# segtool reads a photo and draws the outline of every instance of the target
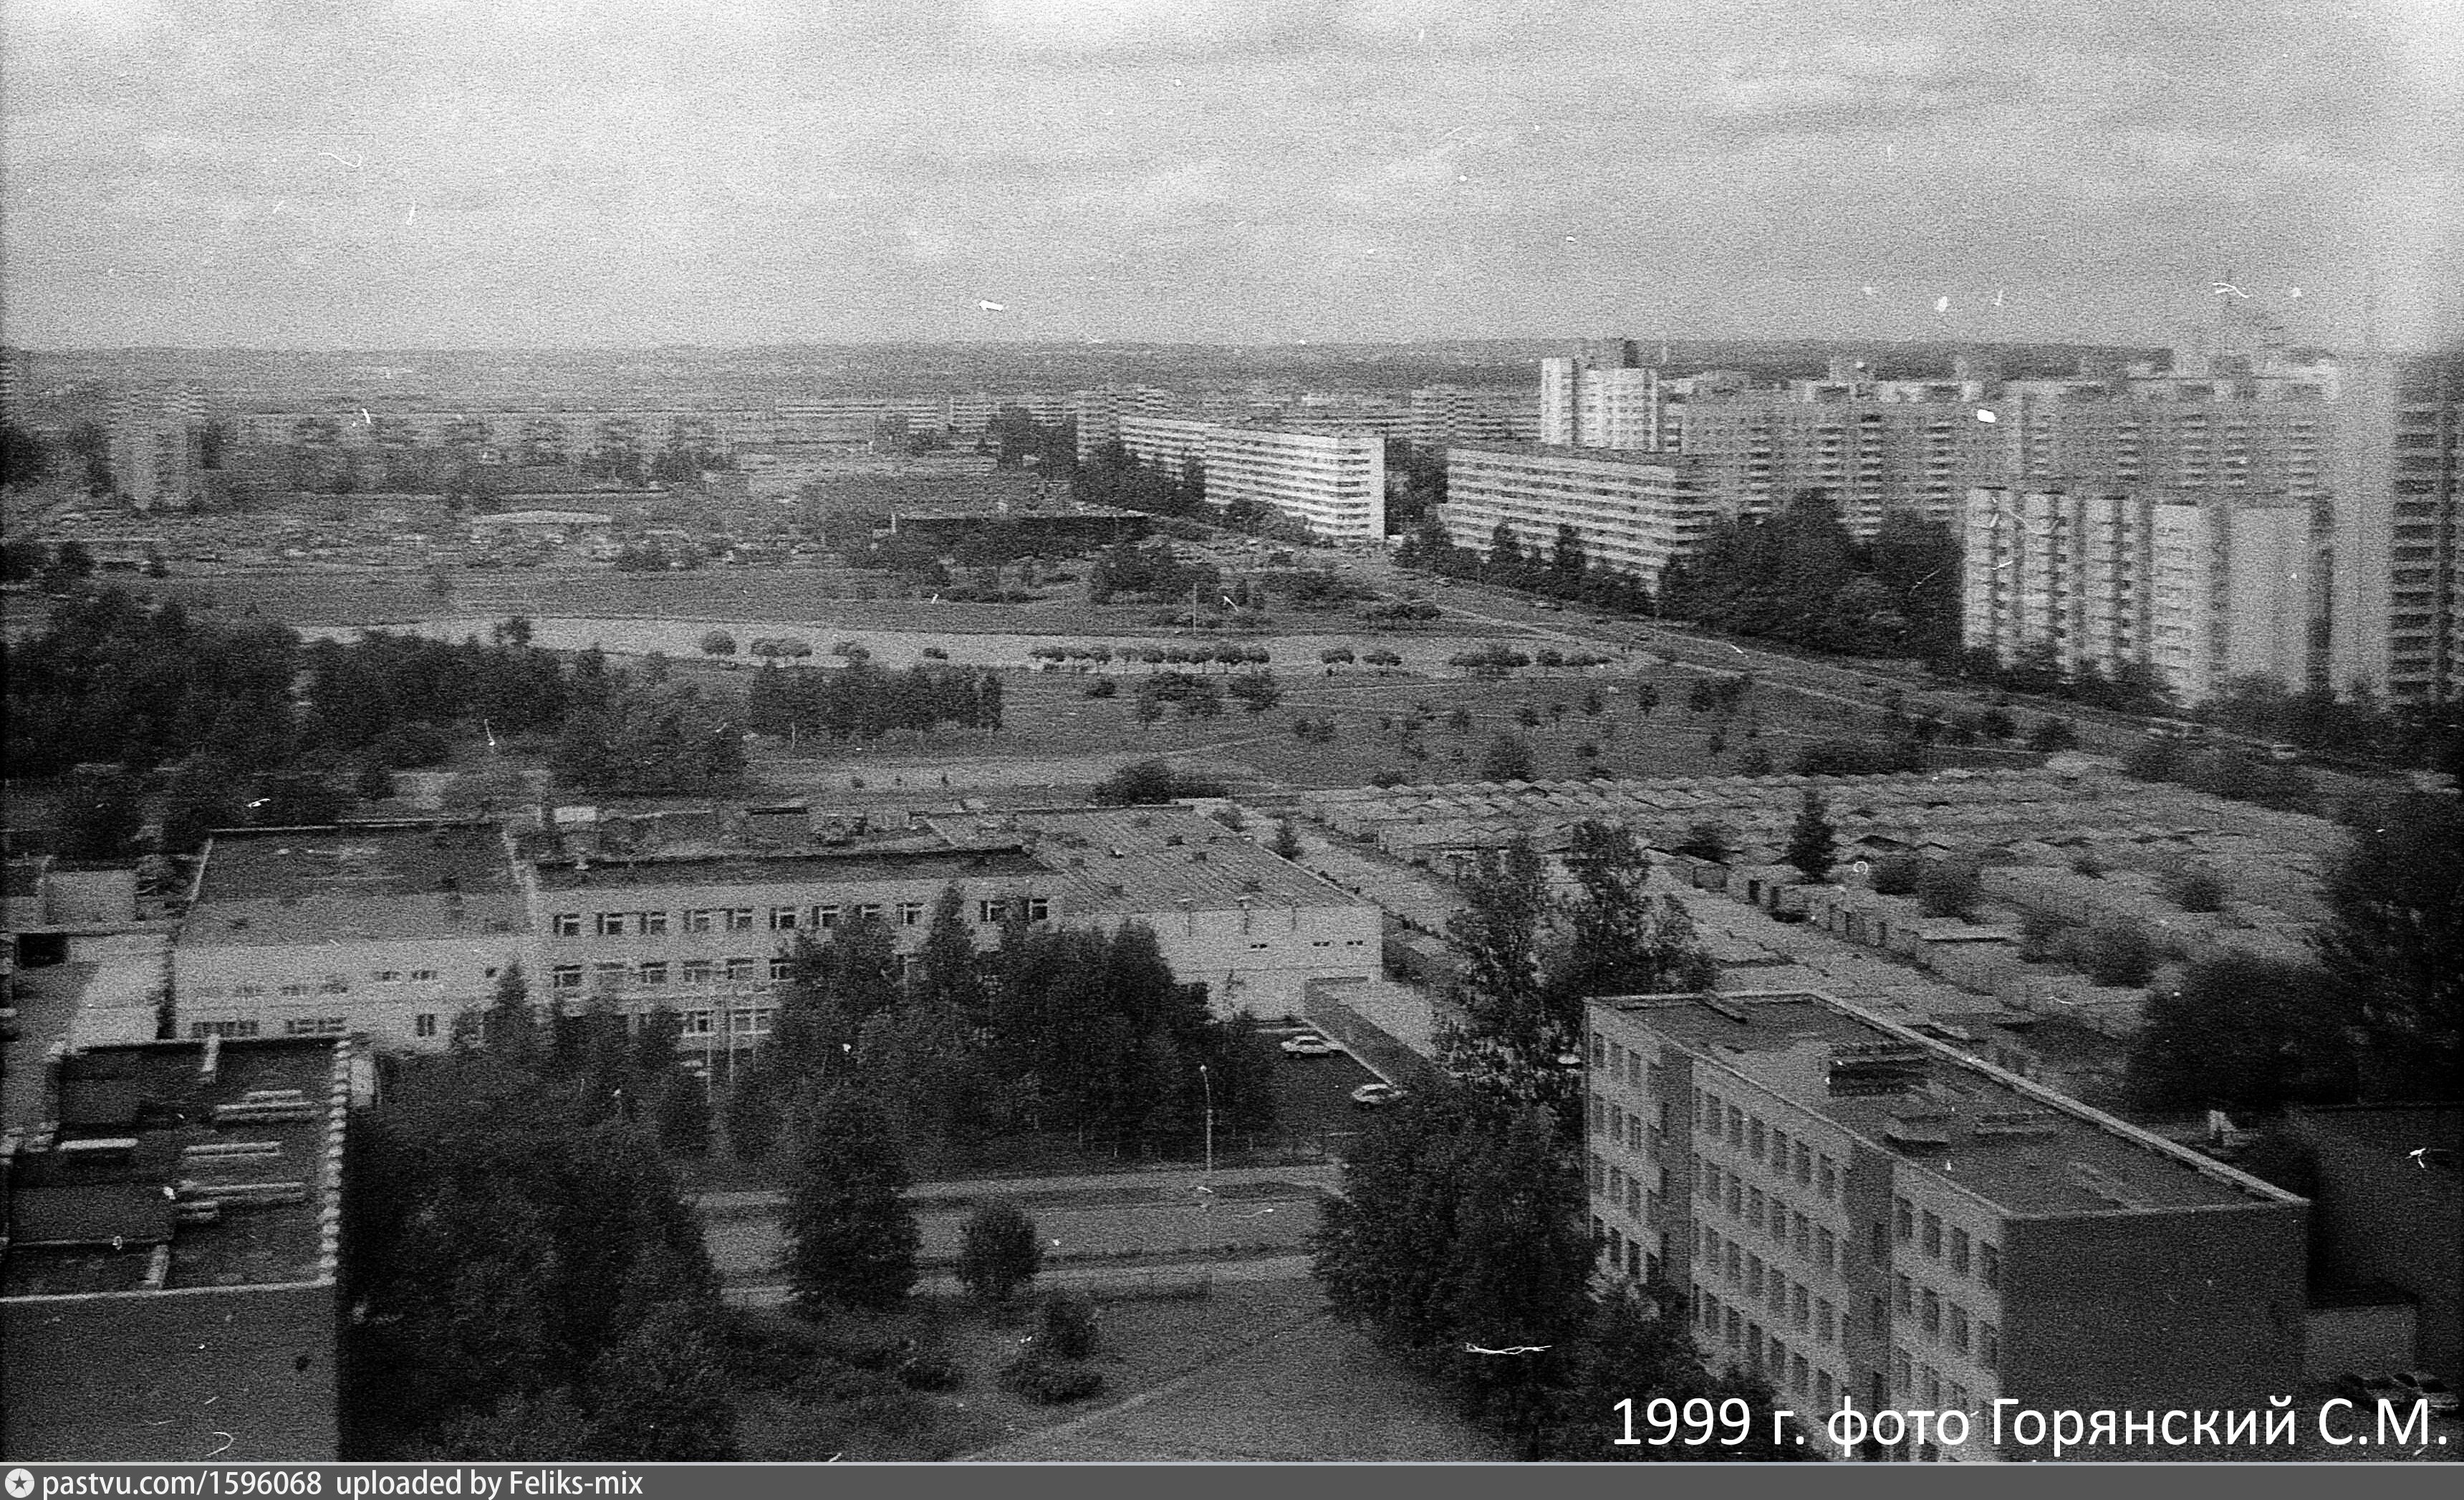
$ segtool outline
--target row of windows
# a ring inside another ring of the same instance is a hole
[[[1737,1308],[1725,1306],[1717,1296],[1697,1288],[1695,1316],[1707,1338],[1719,1339],[1743,1353],[1750,1365],[1776,1384],[1813,1399],[1819,1410],[1831,1410],[1846,1390],[1828,1370],[1807,1359],[1799,1349],[1793,1351],[1777,1334],[1767,1334],[1760,1323],[1747,1318]]]
[[[1698,1231],[1703,1268],[1696,1280],[1707,1280],[1715,1273],[1729,1286],[1740,1288],[1749,1301],[1767,1306],[1775,1316],[1789,1318],[1798,1332],[1810,1332],[1824,1345],[1837,1342],[1841,1321],[1835,1304],[1783,1274],[1776,1263],[1766,1263],[1761,1256],[1704,1226]]]
[[[271,994],[291,998],[351,993],[353,983],[340,976],[329,975],[315,981],[294,981],[273,985],[257,982],[242,982],[226,986],[204,984],[185,987],[183,994],[193,1001],[261,998]],[[441,982],[445,977],[440,970],[430,968],[406,970],[369,970],[369,982],[380,984]],[[495,966],[484,969],[484,979],[495,980],[500,972]]]
[[[1774,1180],[1792,1177],[1801,1185],[1816,1185],[1825,1201],[1838,1202],[1842,1189],[1841,1173],[1834,1159],[1814,1150],[1805,1139],[1795,1139],[1733,1104],[1726,1103],[1708,1090],[1694,1090],[1695,1124],[1714,1138],[1724,1136],[1730,1147],[1742,1147],[1754,1161],[1767,1164]]]
[[[229,1019],[190,1022],[188,1037],[194,1041],[215,1036],[230,1039],[256,1038],[262,1034],[260,1022],[254,1020]],[[283,1034],[289,1036],[340,1035],[346,1029],[345,1018],[338,1017],[291,1018],[285,1022]],[[415,1017],[414,1035],[421,1038],[431,1038],[439,1034],[439,1017],[433,1013],[422,1013]]]
[[[696,933],[755,931],[765,923],[769,931],[829,930],[859,917],[887,920],[884,903],[831,904],[692,909],[682,912],[682,932]],[[559,913],[550,917],[550,929],[556,937],[646,937],[666,936],[671,930],[671,913],[663,911]],[[978,922],[995,926],[1009,919],[1011,903],[1005,899],[980,899],[976,903]],[[924,926],[931,911],[928,902],[909,901],[896,905],[896,925],[907,927]],[[1024,917],[1031,922],[1049,919],[1049,899],[1045,897],[1025,897]]]
[[[604,984],[663,987],[672,982],[685,986],[700,986],[722,981],[737,983],[783,981],[791,975],[793,960],[783,956],[761,958],[738,956],[720,960],[692,959],[671,962],[663,960],[644,960],[637,963],[603,962],[591,965],[562,964],[550,969],[550,988],[561,990],[582,989],[593,975]]]
[[[1746,1185],[1742,1177],[1698,1157],[1693,1158],[1695,1193],[1717,1206],[1724,1204],[1730,1218],[1742,1220],[1749,1229],[1784,1248],[1793,1247],[1796,1256],[1835,1275],[1845,1273],[1837,1241],[1832,1229],[1810,1220],[1804,1213],[1790,1207],[1778,1197]]]
[[[1971,1239],[1968,1232],[1953,1226],[1947,1230],[1939,1216],[1930,1210],[1920,1211],[1904,1197],[1894,1199],[1894,1224],[1897,1241],[1903,1245],[1921,1242],[1924,1254],[1937,1261],[1947,1261],[1952,1270],[1963,1275],[1971,1274]],[[1999,1290],[2001,1283],[2001,1258],[1999,1248],[1991,1242],[1974,1241],[1973,1274],[1989,1290]]]

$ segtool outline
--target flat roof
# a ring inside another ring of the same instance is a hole
[[[194,903],[179,936],[183,946],[248,946],[343,939],[382,940],[458,938],[523,930],[526,909],[507,858],[501,830],[495,823],[444,823],[403,826],[380,825],[217,831],[210,842]]]
[[[729,853],[663,858],[595,857],[582,867],[567,861],[540,862],[536,869],[541,893],[674,885],[778,885],[963,879],[1035,874],[1047,868],[1013,844],[982,848],[942,847],[913,848],[891,847],[840,850],[825,849],[772,854]]]
[[[61,1087],[72,1115],[93,1124],[63,1123],[52,1150],[20,1149],[9,1174],[10,1246],[0,1263],[0,1298],[145,1290],[153,1246],[169,1245],[168,1290],[312,1282],[336,1272],[324,1240],[324,1210],[339,1203],[340,1166],[328,1159],[341,1118],[333,1098],[346,1085],[348,1044],[327,1037],[221,1042],[213,1076],[204,1075],[207,1043],[163,1042],[89,1048],[61,1059]],[[217,1108],[247,1102],[252,1094],[297,1096],[298,1117],[217,1120]],[[212,1223],[181,1215],[182,1205],[206,1202],[223,1205]],[[99,1119],[80,1100],[108,1101]],[[291,1201],[248,1202],[252,1194]],[[121,1142],[98,1150],[78,1142]]]
[[[1623,997],[1591,1004],[1637,1020],[1662,1039],[1858,1136],[1898,1158],[1903,1171],[1928,1175],[1975,1194],[2015,1216],[2058,1216],[2299,1202],[2292,1196],[1907,1029],[1865,1014],[1817,992],[1712,997]],[[1834,1065],[1843,1048],[1899,1047],[1906,1086],[1869,1092],[1834,1092]],[[1928,1135],[1943,1143],[1931,1148],[1909,1143]]]
[[[1369,904],[1363,899],[1343,892],[1190,807],[1165,805],[1149,807],[1026,810],[998,815],[1037,835],[1036,856],[1068,880],[1067,911],[1071,915],[1169,913],[1185,899],[1197,910],[1235,909],[1244,897],[1253,907],[1344,907]],[[967,820],[938,817],[933,825],[946,833]]]

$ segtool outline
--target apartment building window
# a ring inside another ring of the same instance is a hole
[[[421,1013],[414,1017],[414,1036],[420,1038],[432,1038],[438,1033],[438,1016],[432,1013]]]
[[[316,1017],[312,1018],[292,1018],[285,1021],[285,1034],[291,1036],[330,1035],[341,1033],[344,1029],[344,1019],[341,1017]]]
[[[1725,1244],[1723,1253],[1725,1279],[1732,1286],[1739,1284],[1742,1279],[1743,1268],[1743,1254],[1739,1246],[1731,1242]]]
[[[1764,1196],[1759,1189],[1748,1188],[1747,1193],[1747,1210],[1746,1221],[1750,1227],[1759,1232],[1763,1228],[1765,1205]]]
[[[1819,1158],[1818,1173],[1820,1193],[1824,1200],[1836,1202],[1837,1197],[1837,1173],[1834,1161],[1826,1156]]]
[[[725,931],[734,932],[754,930],[756,915],[754,908],[743,907],[725,910]]]
[[[555,937],[578,937],[582,935],[583,917],[580,913],[559,913],[552,917],[552,927]]]
[[[626,914],[615,912],[600,912],[595,916],[595,934],[601,938],[622,936],[626,929]]]
[[[1812,1178],[1812,1153],[1803,1141],[1799,1140],[1793,1144],[1794,1177],[1800,1185],[1810,1185]]]
[[[1801,1260],[1810,1258],[1811,1239],[1811,1227],[1809,1222],[1803,1214],[1791,1210],[1792,1242],[1794,1254]]]
[[[1989,1370],[1998,1370],[1999,1346],[1998,1332],[1994,1324],[1980,1322],[1977,1326],[1977,1361],[1980,1367]]]
[[[1922,1368],[1921,1393],[1927,1408],[1937,1407],[1941,1404],[1942,1389],[1938,1372],[1928,1365]]]
[[[435,982],[440,976],[440,971],[433,969],[416,969],[409,972],[408,978],[415,982]]]
[[[1925,1334],[1934,1342],[1940,1342],[1942,1328],[1942,1303],[1936,1292],[1928,1289],[1922,1291],[1922,1308],[1921,1326]]]
[[[1724,1173],[1727,1182],[1727,1211],[1731,1218],[1742,1217],[1742,1180],[1732,1173]]]
[[[1875,1294],[1869,1301],[1869,1334],[1877,1337],[1884,1336],[1887,1333],[1889,1324],[1888,1305],[1883,1297]]]
[[[1763,1159],[1765,1153],[1765,1125],[1758,1117],[1749,1116],[1748,1144],[1749,1153],[1758,1163]]]
[[[1815,1332],[1818,1340],[1825,1344],[1836,1343],[1837,1335],[1837,1311],[1834,1305],[1826,1299],[1817,1298],[1815,1309]]]
[[[899,925],[906,927],[924,925],[927,914],[927,904],[919,901],[901,902],[898,908]]]
[[[774,956],[768,960],[768,977],[774,982],[787,980],[791,977],[793,970],[793,960],[782,956]]]
[[[639,983],[646,986],[664,986],[669,982],[670,967],[665,960],[647,960],[639,964],[636,975]]]
[[[1894,1224],[1897,1242],[1903,1244],[1911,1243],[1915,1236],[1915,1222],[1913,1204],[1903,1197],[1894,1200]]]
[[[685,932],[698,934],[706,934],[714,930],[714,920],[717,914],[713,909],[691,909],[686,912],[684,918]]]
[[[714,975],[714,965],[711,960],[684,960],[679,967],[679,982],[687,986],[707,984],[712,982]]]
[[[1832,1409],[1837,1393],[1828,1370],[1817,1370],[1815,1376],[1815,1395],[1817,1406],[1825,1410]]]
[[[1910,1277],[1903,1273],[1895,1276],[1895,1308],[1901,1316],[1911,1316],[1915,1311],[1914,1285]]]
[[[808,923],[811,928],[818,930],[834,930],[839,924],[842,909],[836,905],[816,905],[810,909]]]
[[[1744,1141],[1744,1113],[1735,1106],[1728,1106],[1727,1114],[1727,1133],[1728,1143],[1732,1146],[1741,1146]]]
[[[758,960],[747,957],[731,957],[725,960],[724,976],[727,981],[733,982],[744,982],[753,981],[756,976]]]
[[[1964,1230],[1953,1228],[1949,1234],[1949,1262],[1953,1270],[1964,1275],[1969,1273],[1970,1268],[1970,1242],[1969,1234]]]
[[[253,1020],[192,1021],[189,1029],[189,1036],[192,1040],[217,1036],[229,1039],[253,1038],[259,1035],[259,1023]]]
[[[1008,917],[1008,902],[1004,899],[981,899],[978,901],[979,924],[999,924],[1006,921]]]
[[[1809,1290],[1801,1284],[1793,1283],[1790,1290],[1791,1301],[1791,1311],[1794,1326],[1799,1333],[1809,1330],[1811,1323],[1811,1305]]]
[[[1028,897],[1025,902],[1026,910],[1026,918],[1031,922],[1042,922],[1049,919],[1049,898],[1038,897]]]
[[[665,910],[637,913],[638,930],[644,936],[665,936],[669,931],[670,914]]]
[[[578,989],[583,986],[584,971],[578,963],[555,966],[551,972],[551,987],[555,989]]]
[[[1968,1312],[1953,1302],[1946,1307],[1948,1342],[1955,1351],[1964,1355],[1969,1353],[1970,1347],[1969,1325]]]
[[[884,909],[880,903],[863,903],[849,909],[851,916],[877,921],[882,919]]]
[[[399,970],[378,970],[371,973],[371,981],[378,983],[388,983],[399,982],[403,977]]]
[[[799,921],[799,908],[792,906],[774,906],[769,909],[768,924],[771,931],[795,931]]]
[[[1837,1241],[1829,1227],[1817,1225],[1815,1230],[1816,1249],[1815,1262],[1827,1271],[1837,1274],[1838,1270],[1837,1260]]]
[[[1998,1247],[1989,1243],[1980,1243],[1978,1246],[1980,1277],[1982,1284],[1989,1289],[1998,1290],[2001,1284],[2001,1257]]]
[[[707,1009],[696,1009],[685,1012],[682,1029],[685,1034],[702,1036],[713,1034],[715,1012]]]

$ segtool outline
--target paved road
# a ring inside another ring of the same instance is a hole
[[[1186,1166],[1068,1177],[1031,1177],[936,1180],[914,1184],[904,1195],[913,1201],[1018,1197],[1085,1190],[1117,1191],[1144,1186],[1156,1190],[1158,1202],[1167,1197],[1178,1198],[1208,1180],[1218,1184],[1283,1182],[1301,1188],[1336,1189],[1342,1171],[1336,1163],[1261,1167],[1218,1169],[1210,1178],[1201,1167]],[[784,1195],[777,1190],[726,1190],[696,1194],[693,1201],[708,1216],[777,1210],[784,1202]]]

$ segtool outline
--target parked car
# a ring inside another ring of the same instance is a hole
[[[2455,1413],[2458,1409],[2458,1396],[2440,1378],[2429,1372],[2415,1370],[2399,1372],[2390,1377],[2391,1383],[2402,1391],[2426,1403],[2431,1411],[2443,1415]]]
[[[1381,1107],[1401,1097],[1403,1092],[1393,1085],[1381,1081],[1362,1085],[1351,1092],[1350,1098],[1354,1106],[1364,1108]]]
[[[2365,1376],[2348,1372],[2337,1377],[2333,1383],[2336,1392],[2365,1409],[2373,1409],[2382,1398],[2401,1408],[2409,1406],[2415,1397],[2392,1379],[2383,1375]]]
[[[1281,1050],[1287,1054],[1297,1057],[1321,1057],[1333,1055],[1341,1049],[1325,1038],[1314,1035],[1303,1035],[1287,1040],[1281,1044]]]
[[[2267,751],[2268,758],[2271,761],[2278,763],[2297,763],[2301,758],[2301,753],[2299,747],[2289,742],[2277,741],[2270,744]]]
[[[1575,1070],[1582,1068],[1584,1064],[1584,1058],[1577,1052],[1569,1051],[1557,1054],[1553,1061],[1559,1069]]]

